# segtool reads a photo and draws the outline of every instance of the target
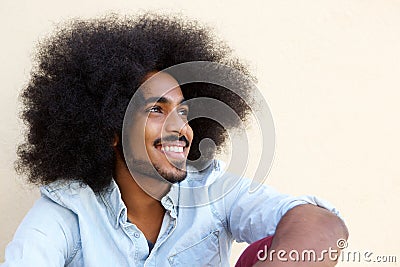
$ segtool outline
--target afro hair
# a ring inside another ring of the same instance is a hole
[[[178,16],[167,16],[147,13],[143,15],[128,17],[120,17],[114,14],[95,19],[85,20],[75,19],[57,28],[54,34],[42,41],[39,46],[29,81],[21,94],[23,106],[21,116],[27,126],[25,142],[18,147],[16,169],[19,174],[25,174],[30,182],[36,184],[46,184],[58,180],[77,180],[89,186],[96,192],[104,190],[111,182],[114,169],[115,155],[112,144],[116,134],[121,137],[124,115],[130,100],[148,72],[160,70],[182,63],[193,61],[208,61],[224,64],[249,76],[246,67],[233,56],[229,47],[214,36],[211,30],[195,21],[184,19]],[[186,100],[202,96],[211,97],[227,104],[244,120],[249,111],[248,99],[244,99],[229,90],[211,84],[201,83],[194,86],[190,84],[181,87]],[[223,144],[226,138],[226,130],[218,123],[206,118],[197,118],[189,122],[194,132],[194,138],[188,159],[195,160],[200,157],[199,144],[202,139],[209,138],[219,147]],[[244,91],[250,100],[250,92]],[[231,126],[235,127],[238,122],[233,122]]]

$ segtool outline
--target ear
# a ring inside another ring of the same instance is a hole
[[[120,138],[119,137],[115,132],[112,144],[113,147],[117,147],[120,142]]]

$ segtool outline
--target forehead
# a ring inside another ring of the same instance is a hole
[[[145,100],[157,98],[162,97],[166,99],[171,102],[181,102],[183,98],[183,95],[180,87],[177,81],[170,75],[164,72],[149,72],[145,77],[145,82],[141,88],[141,93]]]

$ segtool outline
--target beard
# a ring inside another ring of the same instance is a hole
[[[155,179],[156,179],[165,183],[167,181],[173,184],[183,181],[187,177],[186,165],[186,161],[176,162],[171,163],[171,167],[168,169],[157,164],[147,161],[131,157],[127,163],[129,170],[141,175]]]

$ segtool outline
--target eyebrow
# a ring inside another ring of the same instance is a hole
[[[147,105],[151,103],[155,103],[170,104],[171,102],[170,100],[164,97],[152,97],[145,99],[144,104]],[[187,101],[183,98],[178,104],[180,105],[181,104],[185,101]]]

